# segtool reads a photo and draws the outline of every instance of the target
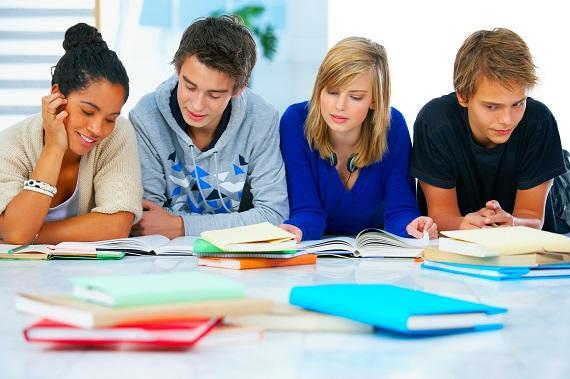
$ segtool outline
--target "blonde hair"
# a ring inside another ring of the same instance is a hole
[[[362,130],[355,149],[356,159],[355,163],[359,167],[364,167],[380,160],[387,149],[387,135],[390,123],[390,84],[389,71],[386,52],[383,46],[361,37],[350,37],[340,41],[329,50],[319,68],[309,106],[308,115],[305,124],[305,134],[311,148],[318,150],[322,159],[328,159],[334,152],[327,125],[321,113],[320,101],[320,94],[324,88],[340,88],[346,86],[359,74],[370,73],[372,78],[372,100],[375,105],[374,109],[370,109],[362,125]]]
[[[530,89],[534,87],[538,81],[531,53],[523,39],[513,31],[503,28],[496,28],[490,31],[486,30],[480,30],[470,35],[465,41],[457,53],[454,65],[454,87],[457,93],[468,100],[475,94],[479,80],[483,78],[499,82],[508,88],[512,88],[513,84],[523,84]]]

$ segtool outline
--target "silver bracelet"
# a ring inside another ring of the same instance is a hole
[[[44,182],[32,179],[24,180],[24,189],[44,194],[48,196],[52,197],[58,192],[56,187]]]

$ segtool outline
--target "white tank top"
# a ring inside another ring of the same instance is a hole
[[[53,208],[49,208],[45,221],[58,221],[73,217],[78,215],[79,205],[79,196],[78,185],[76,184],[75,190],[71,197],[64,202]]]

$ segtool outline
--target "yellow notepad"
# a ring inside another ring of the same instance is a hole
[[[201,233],[201,238],[209,242],[219,248],[225,251],[240,252],[262,252],[292,250],[296,246],[294,235],[279,228],[267,222],[263,223],[232,228],[208,231]]]

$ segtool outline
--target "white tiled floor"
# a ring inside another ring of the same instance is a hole
[[[425,338],[408,338],[382,332],[374,334],[306,333],[268,332],[263,341],[240,344],[204,346],[181,352],[148,352],[97,350],[60,350],[40,345],[27,344],[22,337],[22,328],[33,321],[31,317],[15,313],[13,305],[14,294],[20,291],[45,292],[59,292],[71,290],[68,279],[73,276],[196,270],[196,259],[192,257],[129,257],[121,261],[98,261],[0,262],[0,378],[182,378],[360,378],[570,378],[570,279],[535,280],[503,283],[421,269],[417,263],[356,260],[320,259],[317,266],[304,266],[274,269],[239,271],[199,268],[204,271],[226,276],[244,282],[251,296],[267,297],[286,303],[290,287],[303,284],[349,282],[382,282],[454,296],[509,308],[504,329],[497,331]]]

